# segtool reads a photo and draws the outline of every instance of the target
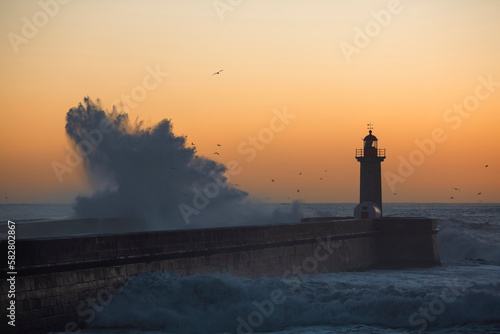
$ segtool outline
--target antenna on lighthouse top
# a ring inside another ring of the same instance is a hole
[[[369,129],[369,133],[371,134],[373,129],[373,125],[371,122],[367,124],[367,129]]]

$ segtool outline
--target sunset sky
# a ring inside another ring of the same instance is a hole
[[[121,100],[131,119],[145,120],[146,125],[153,125],[165,118],[171,119],[176,135],[186,135],[188,143],[194,142],[199,154],[223,163],[233,160],[240,164],[241,172],[230,179],[254,198],[272,202],[357,202],[359,197],[359,164],[355,159],[355,149],[362,147],[362,138],[368,134],[367,123],[374,123],[373,134],[379,138],[379,148],[387,149],[387,158],[382,164],[383,202],[500,202],[500,0],[403,0],[399,1],[295,0],[199,0],[193,1],[129,0],[17,1],[0,1],[0,203],[70,202],[79,194],[89,194],[90,188],[81,166],[59,180],[52,167],[54,161],[64,163],[69,142],[65,132],[65,113],[88,96],[109,110]],[[251,160],[249,135],[257,138],[259,147]],[[276,113],[291,115],[285,121],[276,121]],[[423,150],[416,142],[425,143]]]

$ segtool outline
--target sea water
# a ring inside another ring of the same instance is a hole
[[[273,277],[251,279],[223,274],[181,276],[166,272],[158,272],[131,277],[121,291],[112,296],[108,304],[99,309],[83,333],[273,333],[277,334],[308,333],[417,333],[421,332],[440,333],[500,333],[500,204],[384,204],[384,216],[418,216],[438,219],[439,232],[438,237],[442,266],[424,269],[384,270],[303,275],[299,283],[286,281]],[[43,218],[47,213],[52,217],[66,217],[71,207],[62,205],[58,209],[38,207],[0,207],[0,220],[28,219]],[[354,204],[301,204],[302,216],[349,216],[353,213]],[[290,204],[280,204],[283,210]]]

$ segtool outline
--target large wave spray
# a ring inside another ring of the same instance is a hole
[[[94,192],[91,196],[77,196],[74,209],[78,217],[118,217],[137,218],[147,223],[149,228],[181,228],[187,225],[200,226],[251,224],[275,222],[288,222],[293,219],[290,214],[273,211],[263,206],[244,201],[248,193],[235,188],[224,175],[226,167],[218,162],[196,155],[196,148],[186,146],[186,136],[177,136],[173,133],[171,120],[165,119],[151,127],[145,127],[142,122],[131,122],[126,113],[120,113],[114,108],[110,114],[101,109],[100,103],[85,98],[84,103],[70,109],[67,114],[66,132],[80,154],[83,158],[84,168]],[[204,196],[202,191],[209,192],[212,196]]]

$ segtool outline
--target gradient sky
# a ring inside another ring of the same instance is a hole
[[[355,159],[355,149],[363,147],[361,139],[367,134],[366,123],[372,122],[381,147],[387,149],[387,159],[382,165],[384,202],[450,202],[450,195],[457,202],[500,202],[500,0],[339,1],[309,0],[188,1],[74,0],[54,7],[55,0],[29,1],[10,1],[0,2],[0,203],[39,202],[71,202],[76,195],[90,192],[83,170],[77,168],[60,183],[51,166],[54,161],[64,162],[68,141],[64,129],[66,112],[87,97],[98,99],[108,109],[124,94],[129,94],[142,85],[149,68],[169,73],[128,111],[131,119],[140,119],[152,125],[164,118],[172,119],[175,134],[188,136],[188,143],[194,142],[200,154],[224,163],[233,160],[240,162],[242,172],[230,179],[254,197],[279,203],[299,199],[308,202],[357,202],[359,194],[359,164]],[[237,147],[249,148],[248,138],[268,129],[277,109],[296,116],[260,150],[251,162]],[[421,154],[415,140],[430,142],[435,129],[443,129],[441,139],[427,156]],[[413,171],[401,173],[401,161],[413,160],[418,164]],[[348,60],[340,47],[348,44],[358,49]],[[468,110],[459,114],[453,106],[469,102]],[[398,176],[400,180],[391,186],[386,179],[387,175]],[[364,42],[358,31],[372,28]],[[374,13],[387,20],[383,25],[376,22]],[[43,14],[42,3],[47,5],[52,15]],[[27,27],[35,21],[39,25],[34,32]],[[233,6],[222,13],[214,7]]]

